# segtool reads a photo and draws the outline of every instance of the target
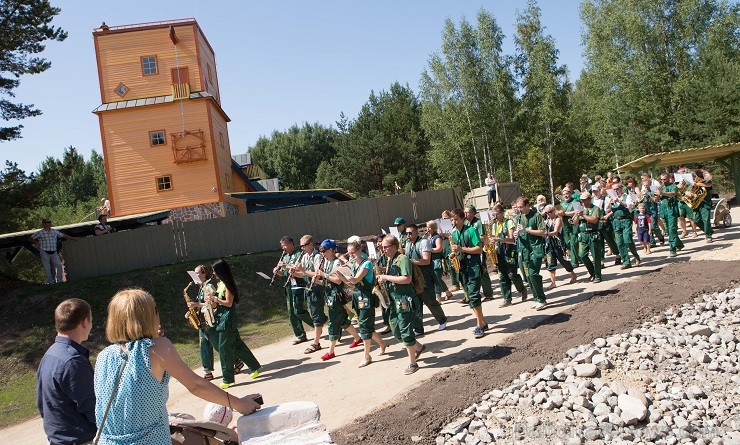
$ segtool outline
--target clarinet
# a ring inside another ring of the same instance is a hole
[[[272,286],[273,283],[275,279],[277,272],[277,268],[278,266],[282,261],[285,255],[285,251],[283,251],[279,260],[276,266],[276,268],[272,275],[269,285]]]
[[[288,287],[290,283],[294,278],[294,267],[289,273],[285,283],[283,287]],[[295,266],[295,264],[300,264],[304,255],[306,254],[302,253],[301,254],[298,259],[293,265]]]

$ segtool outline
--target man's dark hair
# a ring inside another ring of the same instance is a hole
[[[291,244],[295,245],[295,243],[292,237],[288,236],[283,236],[279,241],[285,244]]]
[[[459,208],[454,208],[456,209],[451,210],[451,214],[458,216],[460,218],[464,218],[464,214],[463,210]]]
[[[77,298],[72,298],[64,301],[57,306],[55,310],[55,327],[58,332],[69,332],[78,327],[83,320],[91,318],[91,306],[84,300]]]
[[[523,203],[521,204],[526,206],[530,204],[530,202],[528,198],[524,196],[520,196],[517,200],[517,202],[519,202]]]

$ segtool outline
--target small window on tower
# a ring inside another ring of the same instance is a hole
[[[156,131],[150,131],[149,133],[150,141],[150,145],[153,146],[165,145],[166,144],[166,140],[165,131],[163,130],[158,130]]]
[[[142,73],[145,75],[153,75],[158,73],[157,66],[157,61],[156,56],[141,56]]]
[[[129,88],[124,84],[123,83],[119,83],[119,85],[115,88],[114,92],[120,96],[123,97],[129,92]]]
[[[156,181],[157,191],[162,191],[171,190],[172,188],[172,180],[171,175],[166,175],[164,176],[156,177]]]

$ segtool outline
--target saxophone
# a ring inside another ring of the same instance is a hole
[[[203,314],[203,320],[205,324],[209,327],[213,327],[216,323],[215,318],[215,310],[211,304],[211,300],[215,293],[215,292],[210,284],[204,284],[203,287],[204,297],[204,301],[205,305],[200,312]]]
[[[185,317],[193,328],[197,330],[200,326],[200,320],[198,316],[198,312],[197,309],[189,307],[185,315]],[[191,302],[191,301],[187,293],[187,291],[193,283],[189,282],[187,286],[183,290],[183,296],[185,300],[186,304]]]
[[[495,269],[497,266],[497,254],[495,246],[491,241],[490,237],[493,237],[493,229],[494,223],[492,222],[487,225],[488,229],[489,236],[486,243],[484,244],[483,249],[486,255],[486,258],[489,264]]]
[[[373,291],[380,299],[381,306],[386,309],[390,306],[391,302],[391,297],[387,289],[384,284],[380,284],[377,279],[378,275],[383,274],[387,274],[388,269],[388,265],[386,266],[386,270],[382,271],[378,263],[380,259],[380,255],[373,264],[374,270],[374,284]],[[390,261],[387,262],[390,264]]]
[[[452,252],[449,256],[450,264],[451,268],[457,273],[459,273],[461,266],[460,258],[456,252]],[[450,231],[449,235],[449,239],[451,247],[454,247],[456,244],[454,240],[454,237]]]

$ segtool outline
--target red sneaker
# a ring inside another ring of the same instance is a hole
[[[354,348],[363,343],[362,339],[356,339],[352,341],[352,342],[349,346],[349,348]]]
[[[330,359],[335,358],[335,354],[333,353],[326,353],[320,358],[325,361]]]

